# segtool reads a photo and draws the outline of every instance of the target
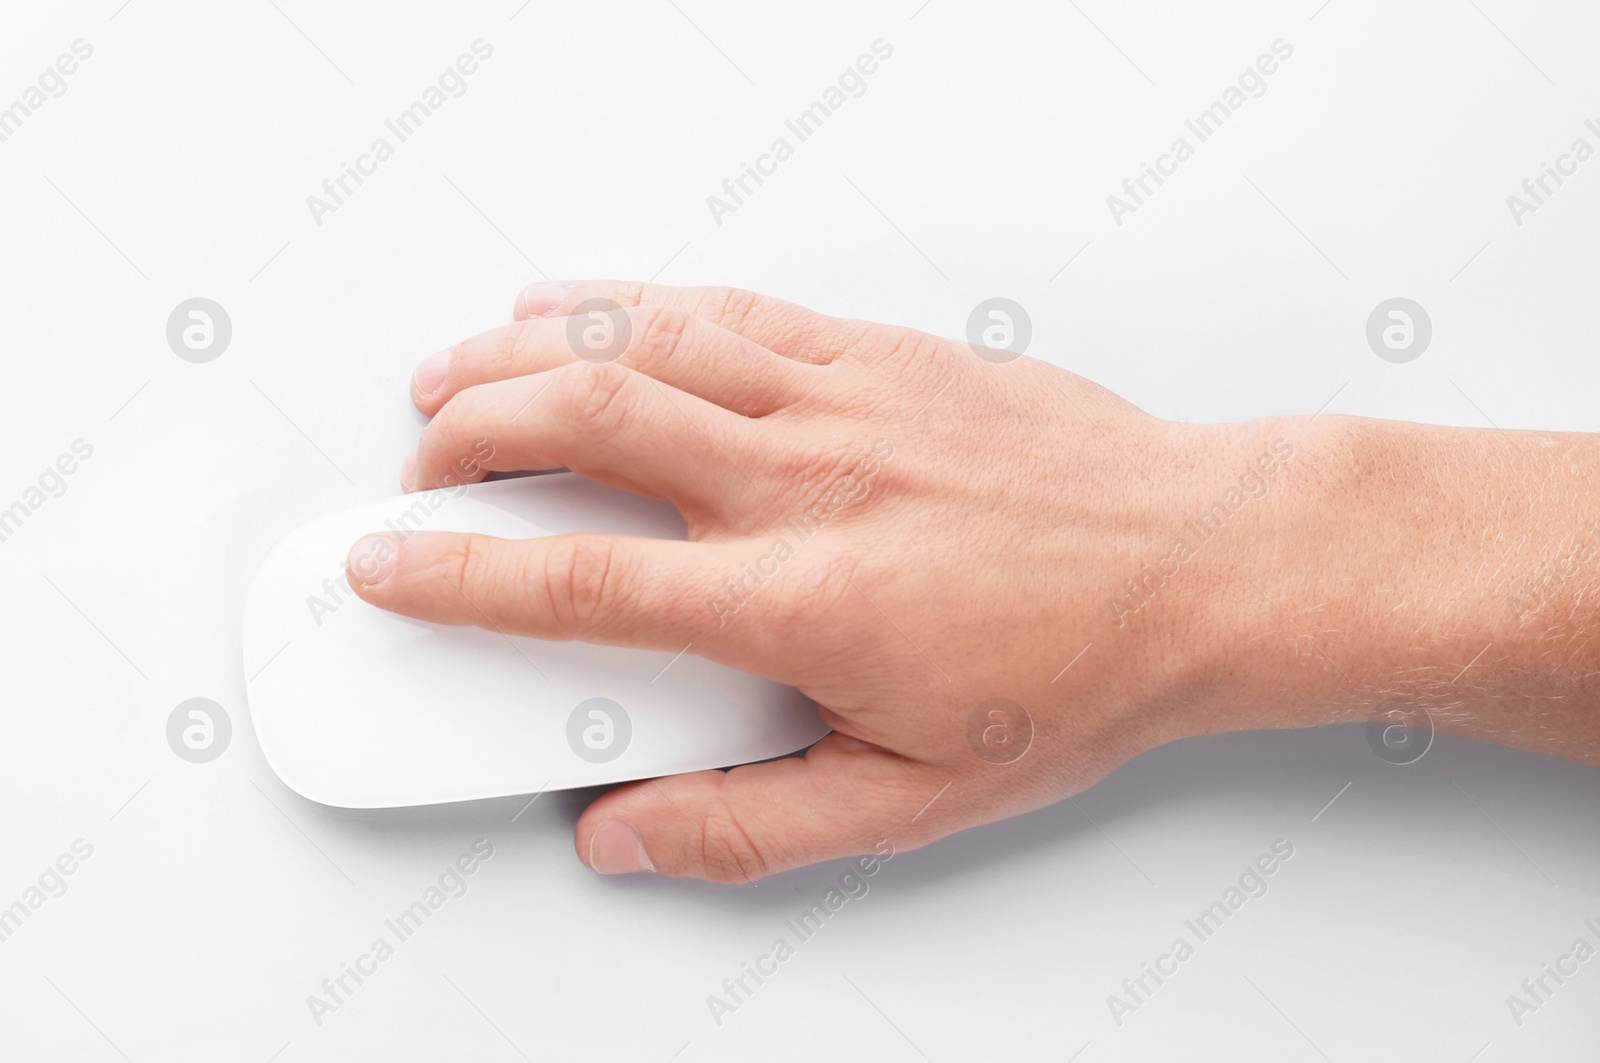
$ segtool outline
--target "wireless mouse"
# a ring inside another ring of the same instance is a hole
[[[467,531],[517,539],[583,530],[683,540],[686,528],[673,507],[602,486],[574,473],[553,473],[398,496],[319,519],[292,531],[272,550],[246,594],[243,651],[250,713],[266,761],[289,787],[313,801],[353,809],[441,803],[613,783],[737,764],[793,753],[826,734],[813,703],[793,689],[692,655],[523,638],[481,628],[444,626],[394,615],[358,599],[345,580],[345,559],[350,546],[367,532]]]

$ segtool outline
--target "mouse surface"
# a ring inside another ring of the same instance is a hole
[[[695,656],[511,636],[488,629],[437,625],[391,614],[356,597],[345,579],[345,557],[352,544],[369,531],[459,530],[520,539],[581,530],[683,540],[686,528],[672,506],[608,488],[575,474],[554,473],[404,495],[325,517],[289,533],[270,553],[246,595],[243,649],[250,712],[265,758],[286,784],[306,798],[338,807],[371,808],[439,803],[611,783],[732,765],[793,753],[827,734],[813,703],[793,689]]]

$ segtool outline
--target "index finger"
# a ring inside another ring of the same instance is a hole
[[[729,621],[744,605],[732,603],[722,585],[740,572],[739,562],[749,546],[736,541],[720,544],[584,533],[515,540],[466,533],[419,531],[403,537],[388,532],[366,536],[350,548],[346,570],[352,589],[370,604],[417,619],[452,625],[475,625],[499,632],[553,641],[579,641],[697,655],[784,682],[792,681],[793,661],[810,655],[796,646],[806,635],[774,621],[782,590],[749,597],[750,615]]]

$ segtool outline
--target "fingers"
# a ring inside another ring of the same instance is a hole
[[[367,536],[352,546],[346,561],[351,587],[368,603],[409,617],[450,625],[478,625],[498,632],[556,641],[582,641],[678,652],[691,639],[699,650],[721,644],[688,588],[711,582],[715,568],[715,550],[688,542],[591,534],[558,535],[526,540],[508,540],[473,534],[417,531],[404,538],[386,533]]]
[[[458,394],[425,429],[416,454],[401,473],[408,491],[481,480],[487,472],[570,468],[607,484],[673,502],[688,513],[723,509],[752,488],[745,470],[755,466],[760,424],[616,365],[577,363],[556,370],[477,386]]]
[[[575,833],[576,852],[592,869],[608,875],[641,871],[741,884],[799,866],[846,856],[866,856],[873,863],[856,865],[859,875],[869,877],[886,857],[929,841],[932,833],[913,820],[944,783],[925,766],[835,732],[817,744],[803,757],[626,784],[600,797],[580,816]]]
[[[775,298],[732,287],[680,287],[624,281],[591,280],[531,285],[518,294],[514,308],[514,320],[571,315],[588,300],[603,300],[625,307],[664,307],[679,310],[707,321],[785,357],[814,364],[826,364],[838,356],[843,339],[859,326]]]
[[[863,648],[870,636],[846,617],[824,626],[807,622],[821,600],[841,593],[828,582],[843,568],[830,559],[774,561],[770,539],[733,539],[697,542],[582,533],[518,540],[451,532],[418,531],[407,535],[376,533],[361,538],[349,550],[345,568],[352,589],[372,605],[421,620],[454,625],[474,625],[504,633],[556,641],[580,641],[679,652],[692,645],[694,654],[793,686],[807,685],[815,662]]]
[[[774,354],[750,340],[678,308],[656,305],[576,317],[534,317],[475,336],[422,362],[412,379],[413,399],[419,410],[430,417],[461,391],[476,385],[549,370],[577,362],[616,362],[678,389],[749,417],[765,416],[796,401],[818,385],[825,371]]]

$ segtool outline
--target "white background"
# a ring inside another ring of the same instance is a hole
[[[569,837],[586,794],[382,813],[347,813],[304,802],[275,779],[253,742],[239,642],[242,591],[272,542],[308,518],[397,492],[397,466],[420,430],[404,388],[413,364],[435,348],[507,319],[517,287],[542,275],[742,284],[820,308],[958,336],[978,300],[1005,294],[1032,312],[1035,354],[1093,378],[1163,417],[1211,421],[1321,409],[1460,424],[1600,431],[1594,332],[1600,161],[1592,161],[1518,227],[1505,199],[1600,115],[1599,20],[1589,5],[1470,0],[1125,5],[948,0],[761,5],[722,0],[438,5],[103,1],[7,6],[0,27],[0,105],[13,100],[80,36],[95,53],[0,149],[0,335],[6,395],[0,505],[10,505],[79,437],[94,453],[0,550],[5,658],[0,905],[16,899],[79,837],[94,853],[0,950],[0,1057],[98,1060],[603,1059],[1016,1059],[1557,1060],[1593,1058],[1600,1033],[1600,960],[1588,963],[1518,1028],[1505,999],[1600,920],[1600,772],[1553,759],[1444,739],[1418,764],[1397,768],[1373,755],[1360,728],[1213,738],[1156,750],[1072,802],[899,856],[719,1028],[705,1000],[835,882],[843,866],[814,867],[741,888],[595,877],[576,861]],[[1104,200],[1280,37],[1295,53],[1150,202],[1116,226]],[[316,226],[304,202],[480,36],[494,56],[346,205]],[[1105,1002],[1278,837],[1296,854],[1234,918],[1119,1028]],[[742,208],[716,225],[705,201],[881,36],[895,54]],[[305,1001],[480,837],[496,855],[320,1027]],[[1415,363],[1382,362],[1362,338],[1368,311],[1393,295],[1419,300],[1434,320],[1433,346]],[[216,699],[234,718],[233,745],[213,764],[180,761],[163,736],[168,712],[195,695]],[[187,364],[166,346],[168,312],[194,295],[227,307],[235,337],[216,362]]]

